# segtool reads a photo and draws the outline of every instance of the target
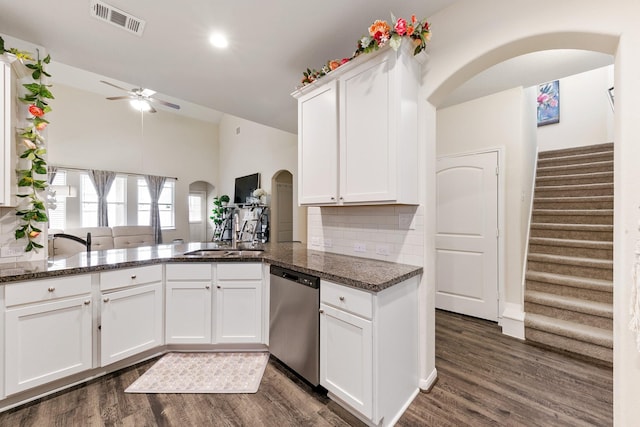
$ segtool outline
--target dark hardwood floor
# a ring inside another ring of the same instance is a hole
[[[603,426],[612,425],[612,370],[533,346],[502,335],[498,326],[493,323],[444,312],[436,312],[436,364],[439,379],[429,393],[420,393],[399,422],[398,426]],[[93,381],[87,384],[0,414],[0,426],[309,426],[337,426],[360,425],[358,421],[324,396],[313,390],[273,359],[267,367],[258,393],[233,395],[191,394],[125,394],[123,390],[155,362],[149,361]]]

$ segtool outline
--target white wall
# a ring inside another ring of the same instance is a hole
[[[568,77],[559,80],[560,94],[560,123],[538,127],[538,141],[539,151],[543,151],[588,145],[601,144],[613,141],[613,112],[609,103],[607,89],[614,85],[613,78],[614,66],[611,65]]]
[[[446,108],[437,111],[437,157],[484,151],[495,148],[501,148],[503,156],[502,162],[504,189],[504,212],[503,225],[504,250],[503,275],[505,282],[505,295],[501,295],[501,300],[518,304],[522,304],[522,274],[526,240],[533,172],[535,160],[535,138],[531,138],[535,124],[535,115],[531,116],[532,109],[524,107],[532,102],[521,87],[509,90]]]
[[[261,187],[271,195],[271,179],[279,170],[288,170],[293,176],[294,189],[293,194],[293,206],[298,207],[297,194],[297,135],[289,133],[230,115],[225,114],[219,124],[220,156],[218,195],[227,194],[233,199],[235,178],[259,172],[261,179]],[[305,240],[306,234],[306,210],[302,208],[294,208],[293,217],[294,227],[293,240]]]
[[[640,193],[637,188],[640,177],[637,161],[640,157],[640,99],[640,57],[636,54],[640,42],[640,28],[637,24],[637,18],[640,14],[640,2],[629,0],[615,0],[604,2],[588,1],[588,8],[581,0],[522,2],[509,0],[461,1],[430,18],[434,34],[429,50],[429,68],[420,94],[429,104],[437,106],[452,90],[477,73],[506,59],[534,51],[558,48],[587,49],[615,55],[616,113],[614,123],[615,162],[614,271],[614,424],[621,426],[635,425],[640,417],[640,407],[637,403],[637,397],[640,393],[640,354],[636,347],[635,336],[628,328],[630,317],[628,309],[631,296],[630,272],[633,266],[635,245],[640,241],[639,219]],[[491,27],[474,32],[478,22],[492,22]],[[433,312],[426,313],[429,332],[435,321]],[[425,133],[425,143],[428,147],[432,140],[429,134]],[[429,299],[434,294],[433,283],[429,283]],[[540,11],[554,11],[545,15],[544,19],[540,19]],[[425,121],[432,119],[430,111],[426,110]],[[433,203],[433,195],[427,194],[427,203]],[[434,366],[429,364],[425,369],[428,373]],[[433,255],[427,252],[427,264]],[[436,154],[428,151],[427,156]]]

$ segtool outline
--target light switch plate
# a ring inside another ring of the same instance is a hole
[[[354,243],[354,252],[366,252],[366,244],[361,242],[358,242]]]

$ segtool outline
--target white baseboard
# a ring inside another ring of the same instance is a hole
[[[395,416],[387,423],[389,424],[384,423],[389,426],[393,426],[398,422],[401,417],[411,404],[420,391],[417,387],[416,390],[412,393],[410,397],[405,403]]]
[[[525,313],[521,304],[505,303],[505,308],[499,323],[502,328],[502,333],[512,337],[524,340],[525,338],[525,329],[524,325]]]
[[[419,384],[420,389],[425,391],[429,391],[435,383],[437,379],[437,370],[434,368],[433,370],[426,379],[420,379]]]

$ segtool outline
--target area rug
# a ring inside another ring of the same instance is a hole
[[[232,353],[223,352],[215,353],[181,353],[175,352],[166,354],[147,371],[124,391],[130,393],[255,393],[258,389],[269,358],[269,353],[264,352]]]

